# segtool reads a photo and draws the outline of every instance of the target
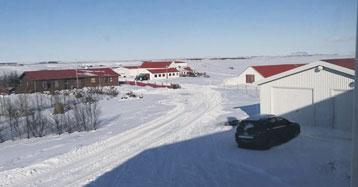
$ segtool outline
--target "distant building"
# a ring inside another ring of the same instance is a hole
[[[171,78],[179,77],[179,71],[175,68],[170,68],[166,69],[152,69],[148,70],[150,73],[150,80],[166,79]]]
[[[175,68],[173,61],[145,61],[141,64],[140,68],[147,69],[160,69],[171,68]]]
[[[114,86],[118,85],[118,74],[109,68],[98,68],[94,69],[81,69],[49,70],[29,71],[25,71],[20,77],[20,84],[17,88],[16,91],[20,93],[27,93],[47,91],[51,91],[68,89],[88,87],[109,86]]]
[[[313,126],[320,126],[346,130],[351,130],[353,114],[354,69],[355,59],[329,59],[308,64],[268,77],[255,83],[260,86],[260,112],[267,114],[274,114],[283,116],[302,125]]]
[[[180,76],[181,75],[186,74],[193,71],[188,65],[186,62],[178,61],[145,61],[139,66],[124,66],[112,69],[119,74],[120,79],[128,80],[129,79],[135,79],[137,76],[142,75],[146,75],[151,79],[149,80],[164,79],[175,78]]]

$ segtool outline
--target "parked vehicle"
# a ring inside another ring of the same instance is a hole
[[[151,75],[142,73],[138,75],[135,77],[135,80],[144,81],[145,80],[149,80],[150,78],[150,76]]]
[[[178,89],[182,87],[178,84],[169,84],[171,85],[167,88]]]
[[[133,97],[134,98],[138,96],[134,93],[135,92],[130,91],[125,94],[129,97]]]
[[[269,149],[273,146],[281,144],[287,142],[300,134],[300,128],[299,124],[290,121],[284,118],[272,115],[258,115],[256,116],[250,117],[240,122],[236,130],[235,138],[237,143],[239,147],[252,148],[256,148]]]

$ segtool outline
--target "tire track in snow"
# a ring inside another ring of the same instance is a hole
[[[202,108],[202,104],[206,104],[207,100],[202,100],[202,88],[199,89],[195,88],[190,90],[193,95],[183,95],[174,99],[177,106],[166,115],[159,118],[148,123],[115,136],[104,141],[93,144],[65,154],[57,157],[51,158],[38,164],[23,168],[18,168],[0,173],[0,180],[3,185],[19,185],[24,184],[40,186],[55,185],[73,185],[75,186],[86,183],[103,173],[110,170],[119,165],[140,152],[145,149],[165,143],[171,143],[171,137],[184,131],[184,138],[187,133],[186,131],[191,131],[198,120],[202,119],[209,110],[219,106],[220,100],[220,94],[213,90],[206,88],[206,94],[211,94],[211,99],[209,105],[214,106]],[[183,100],[188,100],[196,104],[194,109],[185,112],[186,107],[183,103]],[[183,122],[188,121],[188,124],[183,124]],[[221,108],[217,114],[219,115]]]

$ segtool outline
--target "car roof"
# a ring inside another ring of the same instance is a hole
[[[256,121],[268,119],[273,117],[277,117],[275,115],[269,114],[258,114],[260,115],[256,115],[248,117],[249,118],[244,119],[246,122],[246,120],[249,121]]]

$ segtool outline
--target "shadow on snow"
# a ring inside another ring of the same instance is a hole
[[[300,136],[296,139],[267,151],[250,150],[237,148],[234,138],[234,129],[230,130],[157,147],[145,150],[110,171],[104,173],[86,186],[184,186],[261,186],[301,186],[303,181],[305,186],[321,186],[342,184],[342,180],[338,180],[329,175],[321,174],[320,165],[319,164],[331,159],[331,142],[321,142],[319,146],[311,141],[315,141],[309,138]],[[342,147],[343,151],[347,151],[348,147]],[[306,138],[305,142],[302,138]],[[302,146],[304,150],[300,149]]]

